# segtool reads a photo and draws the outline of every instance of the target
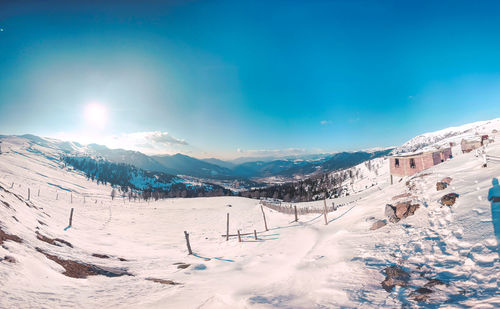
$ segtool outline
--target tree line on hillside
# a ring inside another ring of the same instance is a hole
[[[115,190],[121,191],[122,196],[128,196],[129,199],[156,199],[179,197],[201,197],[216,196],[233,195],[233,192],[218,185],[205,183],[198,185],[187,183],[182,179],[176,176],[164,173],[144,170],[128,164],[111,162],[103,159],[97,159],[85,156],[64,156],[60,159],[64,164],[84,173],[88,180],[95,181],[99,184],[110,185],[116,188],[111,192],[112,199],[119,194]]]
[[[343,171],[327,174],[327,173],[310,177],[306,179],[298,181],[271,186],[263,188],[257,188],[240,193],[240,196],[259,199],[260,198],[267,198],[278,199],[287,202],[304,202],[318,200],[326,198],[335,198],[347,193],[346,188],[342,185],[348,180],[354,180],[355,178],[359,178],[360,170],[358,169],[349,169]]]

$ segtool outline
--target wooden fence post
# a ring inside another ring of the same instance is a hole
[[[58,193],[56,193],[56,200],[58,200]]]
[[[30,199],[30,188],[28,188],[28,202]]]
[[[261,206],[261,209],[263,216],[265,226],[265,230],[268,231],[267,223],[265,215],[262,204]]]
[[[229,213],[227,213],[227,222],[226,237],[226,241],[230,240],[229,239]]]
[[[328,225],[327,214],[327,207],[326,202],[326,198],[325,196],[324,203],[324,213],[325,225]]]
[[[72,220],[73,216],[74,208],[71,208],[70,216],[69,221],[69,226],[72,226]]]
[[[257,233],[255,229],[254,230],[254,235],[256,241],[257,239]]]
[[[393,176],[391,173],[390,179],[391,181],[391,185],[393,185]]]
[[[188,235],[187,231],[184,231],[186,241],[187,245],[187,250],[188,248],[189,255],[192,255],[193,254],[191,248],[189,238],[189,233]]]
[[[38,194],[37,194],[39,198],[40,194],[40,189],[38,189]]]
[[[73,202],[72,193],[70,193],[70,197],[71,203]]]
[[[12,182],[11,187],[12,189],[14,185],[14,182]]]
[[[241,241],[241,236],[239,228],[237,232],[238,232],[238,239],[240,243]]]
[[[295,222],[298,222],[298,218],[297,207],[298,206],[294,205],[295,218]]]

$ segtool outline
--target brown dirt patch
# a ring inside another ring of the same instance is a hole
[[[66,270],[62,273],[68,277],[77,278],[85,278],[92,275],[98,275],[98,273],[94,271],[90,265],[88,265],[74,261],[61,259],[57,256],[51,255],[45,252],[41,248],[36,248],[36,250],[44,255],[49,259],[53,261],[62,266]]]
[[[3,244],[4,241],[9,240],[20,243],[22,242],[22,239],[19,237],[15,235],[9,234],[3,231],[0,226],[0,245]]]
[[[117,268],[103,267],[77,261],[69,260],[64,260],[56,256],[48,254],[41,249],[36,247],[36,250],[44,255],[49,259],[53,261],[62,266],[65,270],[62,274],[73,278],[85,278],[89,276],[96,275],[103,275],[109,277],[116,277],[125,275],[132,276],[132,274],[128,273],[126,270]]]
[[[62,239],[56,238],[50,238],[41,234],[37,232],[36,231],[37,237],[37,239],[43,241],[52,245],[62,247],[60,246],[65,245],[71,248],[73,248],[73,245],[70,243]]]

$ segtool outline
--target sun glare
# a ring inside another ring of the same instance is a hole
[[[87,124],[101,128],[105,126],[107,121],[107,112],[106,107],[98,103],[93,102],[93,103],[88,104],[85,108],[85,119],[87,123]]]

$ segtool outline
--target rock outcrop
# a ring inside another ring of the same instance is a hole
[[[459,194],[455,193],[451,193],[444,195],[440,200],[441,204],[444,205],[449,206],[449,207],[455,204],[456,200],[459,196]]]
[[[448,184],[443,182],[437,182],[436,185],[436,190],[439,191],[443,190],[447,188]]]
[[[376,230],[380,228],[385,226],[387,224],[386,220],[379,220],[375,222],[374,222],[370,229],[371,230]]]
[[[441,182],[446,183],[448,185],[450,185],[452,180],[452,178],[450,177],[446,177],[442,179]]]
[[[402,202],[395,205],[387,204],[385,210],[385,214],[389,219],[389,221],[394,223],[409,216],[414,215],[415,211],[421,206],[418,204],[411,204],[410,200],[405,202]]]
[[[445,177],[440,181],[436,183],[436,187],[437,191],[443,190],[447,188],[451,183],[452,179],[451,177]]]
[[[381,283],[382,287],[388,292],[391,292],[395,286],[401,286],[403,287],[408,285],[408,282],[410,278],[410,274],[401,268],[401,267],[394,265],[395,266],[391,266],[384,269],[386,276],[385,280]]]

